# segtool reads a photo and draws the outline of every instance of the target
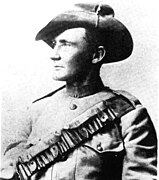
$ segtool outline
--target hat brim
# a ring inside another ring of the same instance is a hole
[[[51,21],[41,30],[39,32],[36,37],[36,40],[42,40],[46,41],[49,38],[54,38],[67,29],[79,27],[83,27],[87,29],[91,29],[97,31],[103,35],[102,40],[102,42],[106,48],[107,54],[107,55],[104,62],[102,63],[114,62],[123,60],[127,58],[131,55],[133,48],[133,41],[130,33],[126,27],[119,21],[113,17],[104,17],[100,16],[99,21],[99,26],[97,30],[96,26],[97,20],[97,16],[95,13],[82,11],[69,11],[59,15],[56,17]]]

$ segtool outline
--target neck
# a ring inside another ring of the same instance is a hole
[[[88,85],[92,83],[93,82],[97,81],[101,79],[99,75],[99,71],[95,71],[95,70],[93,71],[89,71],[87,74],[83,73],[82,75],[82,73],[78,76],[77,76],[72,80],[66,82],[66,85],[70,87],[70,88],[73,87],[80,87]]]
[[[99,73],[94,73],[97,71],[93,71],[95,72],[93,73],[90,72],[87,76],[84,77],[86,78],[81,78],[81,75],[80,78],[73,78],[77,80],[73,81],[69,81],[69,83],[67,80],[66,84],[66,88],[68,95],[79,98],[80,97],[86,96],[92,94],[93,94],[101,90],[104,86],[99,75]]]

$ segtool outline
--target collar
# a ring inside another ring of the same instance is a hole
[[[74,86],[66,85],[66,91],[68,95],[75,98],[79,98],[94,94],[102,90],[103,88],[104,90],[104,86],[100,78],[97,80],[92,82],[87,85],[82,86],[78,87],[79,86]]]

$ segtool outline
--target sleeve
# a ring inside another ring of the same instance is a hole
[[[19,156],[24,153],[27,147],[26,143],[29,136],[31,132],[32,126],[32,120],[30,114],[30,108],[25,111],[25,110],[22,112],[18,112],[12,116],[14,116],[13,118],[10,113],[9,117],[13,120],[16,121],[11,124],[7,125],[10,127],[6,127],[6,129],[10,129],[10,131],[13,131],[12,135],[5,137],[6,144],[4,142],[1,158],[1,178],[3,178],[8,179],[12,177],[15,172],[16,166],[17,161]],[[14,125],[12,124],[16,124],[16,126]],[[6,137],[7,138],[9,139],[6,140]]]
[[[157,162],[157,139],[155,130],[152,122],[148,114],[146,109],[140,105],[138,105],[135,110],[133,110],[121,118],[121,129],[122,135],[124,142],[125,151],[125,155],[123,163],[123,167],[122,180],[148,180],[157,179],[157,170],[156,166]]]

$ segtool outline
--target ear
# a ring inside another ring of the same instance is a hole
[[[100,46],[96,49],[98,50],[93,54],[93,58],[92,63],[95,64],[99,62],[101,62],[105,55],[106,54],[106,50],[105,50],[104,46]]]

